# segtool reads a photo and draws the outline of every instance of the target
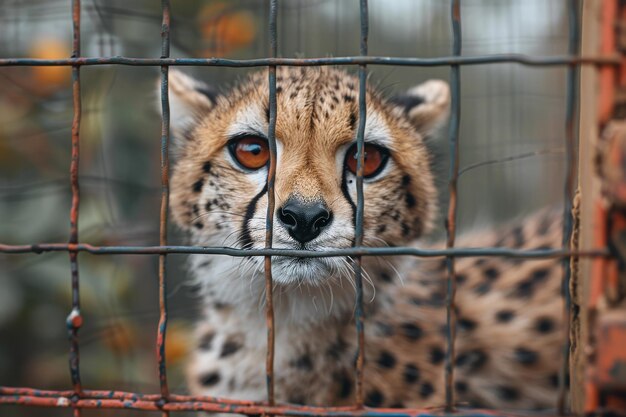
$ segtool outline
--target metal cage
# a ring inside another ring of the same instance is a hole
[[[610,48],[602,51],[602,55],[583,56],[580,52],[582,2],[575,0],[568,0],[569,24],[569,50],[567,55],[542,57],[514,54],[462,56],[462,48],[460,0],[450,0],[450,18],[452,23],[453,43],[450,56],[436,58],[368,56],[368,0],[360,0],[360,56],[298,59],[277,57],[277,0],[269,1],[269,31],[270,49],[268,58],[245,60],[185,58],[170,58],[170,0],[162,0],[161,58],[103,57],[81,58],[81,0],[72,0],[73,50],[71,59],[0,58],[0,66],[71,66],[74,114],[72,123],[70,236],[67,243],[38,243],[30,245],[0,245],[0,253],[13,254],[59,251],[68,253],[71,267],[72,306],[66,324],[70,343],[69,366],[73,389],[66,391],[46,391],[29,388],[0,387],[0,404],[71,408],[77,417],[83,409],[100,408],[162,411],[164,417],[175,411],[209,411],[252,415],[329,416],[344,417],[361,416],[438,415],[438,410],[398,410],[365,408],[363,395],[364,337],[363,295],[361,262],[362,256],[389,256],[444,257],[447,261],[447,349],[445,359],[445,413],[455,412],[459,415],[478,415],[472,410],[456,410],[454,401],[455,323],[455,258],[480,256],[522,258],[562,258],[564,289],[570,280],[570,262],[573,258],[590,257],[604,261],[613,253],[606,245],[585,250],[571,249],[572,219],[571,212],[577,179],[579,92],[579,72],[582,66],[591,66],[610,73],[622,65],[624,59]],[[567,66],[567,100],[564,133],[567,161],[563,198],[565,202],[563,244],[560,248],[523,250],[489,247],[476,249],[455,247],[457,204],[457,181],[459,174],[459,129],[461,114],[460,95],[461,69],[465,65],[514,63],[526,66],[542,67]],[[269,76],[269,140],[271,156],[267,182],[269,200],[266,221],[266,248],[262,250],[246,250],[227,247],[168,246],[167,231],[170,163],[168,155],[170,123],[168,88],[168,71],[171,66],[267,67]],[[363,246],[363,176],[367,65],[410,66],[450,66],[452,105],[448,137],[451,159],[449,174],[449,206],[446,223],[447,247],[442,250],[417,249],[412,247],[370,248]],[[356,235],[354,248],[324,252],[272,249],[272,232],[276,167],[276,66],[316,66],[321,65],[359,66],[359,94]],[[162,108],[160,246],[94,246],[80,242],[78,232],[80,191],[78,175],[81,113],[81,67],[94,65],[161,66],[161,104]],[[267,402],[256,402],[172,394],[168,385],[165,358],[165,338],[168,322],[166,264],[168,254],[216,254],[240,257],[256,256],[265,258],[267,341]],[[272,305],[272,255],[298,257],[330,257],[353,256],[356,261],[356,321],[359,349],[356,364],[356,395],[354,407],[313,407],[277,404],[274,399],[274,315]],[[80,304],[78,255],[81,251],[95,255],[126,254],[159,254],[160,316],[156,343],[160,394],[86,390],[81,382],[78,333],[83,321]],[[560,414],[566,413],[566,376],[569,365],[569,328],[563,334],[563,355],[556,406]],[[617,0],[605,0],[601,6],[616,15]],[[565,316],[570,317],[570,291],[564,291],[566,300]],[[479,415],[500,414],[496,411],[481,411]]]

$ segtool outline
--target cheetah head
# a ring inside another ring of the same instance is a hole
[[[206,85],[172,69],[170,76],[171,119],[178,153],[171,181],[171,207],[176,224],[191,233],[193,244],[261,249],[265,246],[269,152],[267,135],[269,119],[267,70],[257,72],[227,92],[216,93]],[[276,125],[277,161],[273,247],[322,251],[353,246],[355,237],[356,183],[356,140],[358,124],[358,78],[343,71],[331,68],[282,68],[277,69],[277,120]],[[436,208],[436,192],[423,138],[445,121],[449,106],[449,89],[444,81],[430,80],[388,100],[372,89],[367,92],[367,111],[365,132],[364,205],[364,244],[371,246],[400,245],[425,233],[431,225]],[[338,258],[305,259],[277,257],[273,259],[273,276],[276,284],[305,283],[314,285],[349,271],[349,260]],[[263,258],[250,258],[247,263],[251,271],[262,272]]]

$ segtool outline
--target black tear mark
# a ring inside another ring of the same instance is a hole
[[[248,248],[252,246],[252,241],[249,226],[249,222],[255,214],[257,202],[267,191],[267,183],[260,192],[255,196],[253,198],[246,208],[246,212],[244,216],[242,227],[241,236],[242,248]]]

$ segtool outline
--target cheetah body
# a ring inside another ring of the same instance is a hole
[[[456,403],[470,406],[535,409],[553,407],[561,353],[563,304],[560,294],[560,264],[555,259],[522,261],[500,258],[457,258],[457,276]],[[229,92],[220,94],[178,72],[171,72],[172,120],[179,136],[178,157],[172,180],[172,212],[178,225],[189,232],[193,244],[261,249],[265,244],[265,215],[267,208],[266,167],[256,171],[242,169],[228,152],[229,143],[242,135],[265,136],[269,122],[267,72],[256,73]],[[274,248],[323,250],[353,246],[356,180],[344,167],[346,150],[355,142],[358,115],[356,78],[336,69],[279,68],[277,79],[277,126],[278,156],[276,188],[277,211],[293,197],[303,202],[322,201],[333,215],[331,224],[310,242],[295,242],[278,219],[274,222]],[[365,258],[365,376],[364,389],[366,406],[428,408],[444,404],[444,362],[446,349],[445,260],[399,257]],[[274,256],[273,266],[276,327],[275,385],[277,401],[311,405],[347,405],[354,402],[354,367],[357,348],[351,259],[338,258],[302,260]],[[428,81],[393,99],[385,99],[373,90],[368,91],[365,141],[389,149],[389,160],[377,177],[365,179],[364,242],[367,246],[412,245],[431,228],[436,212],[434,180],[424,140],[446,118],[449,100],[448,88],[442,81]],[[197,343],[188,365],[188,385],[194,394],[264,401],[266,344],[263,258],[234,258],[191,255],[189,270],[203,289],[203,315],[197,326]],[[476,231],[458,239],[461,246],[508,246],[522,249],[560,245],[561,230],[554,213],[544,212],[522,222],[492,231]]]

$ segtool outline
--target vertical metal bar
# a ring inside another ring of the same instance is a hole
[[[80,131],[82,107],[81,100],[80,66],[73,66],[72,73],[73,107],[74,112],[73,116],[71,138],[71,155],[70,176],[72,196],[70,215],[70,234],[69,241],[70,247],[69,255],[71,272],[72,308],[66,322],[70,344],[69,364],[74,393],[73,401],[77,401],[81,394],[82,388],[79,365],[79,344],[78,333],[83,321],[80,309],[79,274],[78,267],[78,252],[71,249],[72,245],[78,244],[78,225],[80,201],[79,174],[79,155]],[[80,28],[81,6],[80,0],[72,0],[73,42],[72,58],[80,57]],[[74,407],[74,416],[80,416],[80,409]]]
[[[457,204],[457,184],[459,172],[459,150],[458,145],[460,121],[460,65],[451,65],[451,114],[448,138],[449,142],[451,159],[449,171],[449,203],[446,223],[447,241],[447,248],[453,248],[455,243]],[[455,263],[455,258],[450,255],[447,259],[447,271],[446,317],[447,323],[446,329],[447,347],[445,362],[445,408],[448,413],[454,410],[454,393],[453,389],[455,353],[456,322],[455,303],[456,286]],[[451,0],[451,17],[453,36],[453,55],[460,56],[462,46],[460,0]]]
[[[161,246],[167,245],[167,224],[169,204],[169,143],[170,121],[169,96],[169,68],[166,64],[161,69],[161,95],[162,117],[161,144],[161,196],[160,219],[160,231],[159,242]],[[166,368],[165,345],[168,315],[166,289],[166,254],[160,254],[158,267],[159,289],[159,301],[160,315],[158,327],[156,344],[160,390],[162,398],[160,404],[164,404],[169,396],[169,390],[167,380]],[[161,31],[162,49],[161,58],[167,58],[170,54],[170,24],[171,16],[169,0],[161,0],[162,12],[162,24]],[[163,416],[169,416],[169,411],[163,411]]]
[[[268,202],[266,218],[266,237],[265,248],[271,248],[273,239],[273,220],[275,205],[275,182],[277,155],[275,133],[277,112],[276,91],[276,66],[269,66],[269,114],[268,137],[270,152],[270,165],[268,170],[267,185]],[[267,340],[266,373],[267,396],[269,406],[274,405],[274,360],[275,338],[273,301],[273,291],[272,264],[270,256],[265,256],[265,281]],[[270,53],[271,57],[277,57],[277,0],[270,0],[269,21]]]
[[[363,243],[364,204],[363,181],[364,153],[364,138],[366,122],[366,93],[367,69],[366,65],[359,65],[359,113],[357,137],[357,176],[356,180],[357,194],[357,200],[355,224],[355,247],[361,247]],[[363,388],[364,352],[364,324],[363,301],[362,268],[362,256],[356,256],[355,272],[356,292],[356,301],[355,316],[358,344],[356,367],[356,407],[362,407],[364,402]],[[368,0],[360,0],[360,20],[361,24],[360,55],[365,57],[368,53],[368,34],[369,30],[368,13]]]
[[[567,89],[565,127],[566,165],[566,176],[564,186],[563,239],[562,244],[564,249],[568,249],[572,231],[572,208],[577,170],[577,152],[578,142],[577,131],[578,97],[579,93],[578,88],[579,65],[572,64],[568,67],[567,76]],[[562,258],[563,277],[562,290],[564,298],[564,319],[565,325],[561,367],[558,380],[558,392],[557,408],[560,415],[567,413],[566,400],[568,390],[566,380],[568,378],[570,341],[571,297],[569,286],[571,271],[570,265],[571,257]],[[569,32],[569,42],[568,51],[570,55],[578,55],[580,42],[580,5],[578,0],[569,0],[568,12]]]

